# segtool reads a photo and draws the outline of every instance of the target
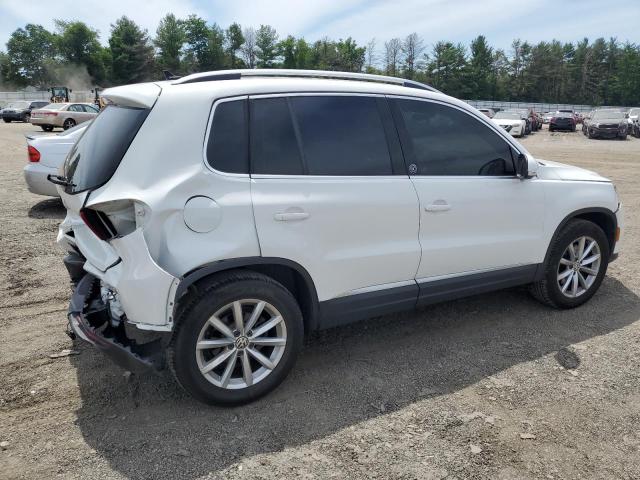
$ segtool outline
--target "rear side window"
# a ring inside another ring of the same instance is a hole
[[[249,170],[247,139],[246,113],[247,101],[243,99],[222,102],[217,104],[215,108],[207,146],[207,160],[211,167],[222,172],[248,174]]]
[[[251,157],[252,173],[261,174],[300,175],[304,173],[299,146],[289,108],[288,99],[284,97],[251,99],[250,119]]]
[[[312,175],[358,176],[376,175],[392,175],[391,161],[382,121],[375,98],[364,96],[311,96],[290,98],[294,119],[298,126],[306,173]]]
[[[400,125],[400,130],[403,146],[408,162],[417,166],[417,175],[464,176],[502,176],[515,174],[511,147],[506,141],[484,124],[470,115],[455,108],[432,102],[396,99],[392,103],[395,119]]]
[[[112,177],[130,145],[147,116],[150,110],[137,108],[111,106],[106,107],[93,121],[71,150],[65,161],[64,170],[65,176],[73,185],[67,188],[67,193],[75,193],[100,187]]]

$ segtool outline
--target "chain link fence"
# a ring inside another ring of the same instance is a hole
[[[5,105],[14,101],[20,101],[24,100],[31,101],[49,101],[52,92],[46,91],[26,91],[0,92],[0,106]],[[70,93],[70,101],[75,102],[93,102],[94,94],[90,91],[75,91],[75,90]]]
[[[564,104],[554,103],[511,102],[501,101],[465,100],[464,100],[467,103],[476,108],[490,108],[496,111],[502,110],[525,109],[532,109],[537,112],[542,113],[551,112],[555,112],[559,110],[566,110],[570,109],[578,113],[587,113],[596,108],[610,108],[627,110],[631,107],[613,106],[603,106],[595,107],[591,105]]]

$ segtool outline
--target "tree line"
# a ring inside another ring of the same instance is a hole
[[[440,40],[429,47],[417,33],[379,43],[374,38],[365,45],[359,45],[350,37],[336,41],[325,37],[313,42],[291,36],[281,37],[272,26],[244,27],[235,22],[225,29],[196,15],[181,19],[169,13],[160,22],[154,36],[125,16],[112,23],[107,45],[102,45],[97,31],[83,22],[56,20],[53,33],[40,25],[29,24],[14,31],[7,43],[5,52],[0,51],[0,81],[18,87],[31,86],[46,88],[67,78],[69,72],[86,71],[87,82],[101,87],[161,79],[163,70],[182,75],[196,72],[234,68],[269,68],[314,69],[373,73],[408,78],[427,83],[448,94],[467,99],[610,105],[640,105],[640,45],[601,37],[591,42],[586,38],[576,42],[542,41],[536,44],[516,39],[508,49],[493,48],[481,34],[468,45]]]

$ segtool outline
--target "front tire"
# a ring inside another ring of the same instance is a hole
[[[63,129],[66,130],[75,126],[76,124],[75,120],[74,120],[70,118],[68,119],[66,119],[63,123]]]
[[[292,368],[303,341],[303,323],[301,311],[294,297],[284,286],[267,276],[251,272],[240,271],[218,275],[210,279],[188,298],[176,319],[176,331],[168,350],[169,365],[180,385],[199,400],[209,404],[228,405],[237,405],[253,401],[275,389],[284,379]]]
[[[566,224],[553,241],[544,266],[544,275],[542,279],[531,286],[531,293],[539,301],[553,307],[561,309],[575,308],[587,302],[597,291],[606,273],[610,252],[609,243],[605,234],[598,225],[583,219],[573,219]]]

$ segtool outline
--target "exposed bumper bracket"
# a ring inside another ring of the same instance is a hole
[[[142,372],[150,370],[161,370],[164,366],[164,350],[160,338],[140,345],[126,335],[123,322],[117,328],[111,325],[108,309],[97,294],[97,278],[90,274],[85,274],[79,281],[71,299],[68,313],[69,329],[72,334],[97,347],[116,364],[129,371],[136,372]]]

